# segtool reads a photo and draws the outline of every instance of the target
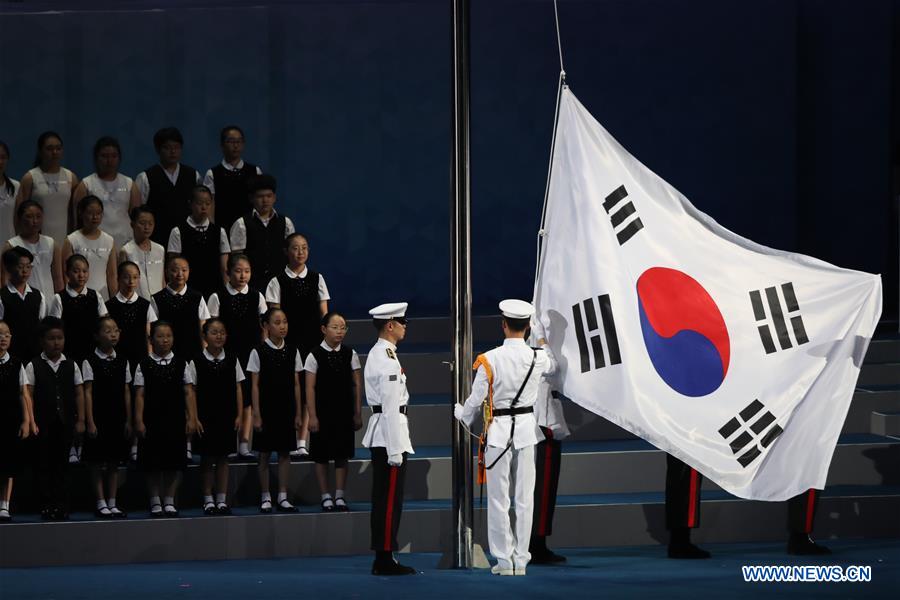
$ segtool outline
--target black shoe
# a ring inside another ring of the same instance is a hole
[[[371,571],[373,575],[386,576],[390,576],[409,575],[416,574],[416,570],[414,568],[400,564],[393,559],[389,561],[376,559],[373,563]]]
[[[204,515],[211,516],[218,514],[215,504],[212,502],[204,503],[203,510]]]
[[[108,507],[104,506],[105,507],[95,509],[95,517],[104,520],[108,520],[113,518],[113,514]]]
[[[277,502],[277,511],[285,513],[295,513],[299,510],[287,500],[285,499]]]
[[[787,553],[793,555],[805,555],[809,556],[822,555],[829,555],[833,552],[828,548],[818,544],[812,540],[810,536],[806,534],[791,534],[787,546]]]
[[[162,505],[158,504],[151,504],[149,512],[151,518],[161,518],[165,515],[162,510]],[[159,509],[158,511],[154,511],[155,507]]]
[[[123,511],[122,511],[116,507],[110,508],[113,519],[126,519],[128,515]]]
[[[40,517],[41,515],[41,520],[45,521],[49,521],[53,520],[53,509],[49,508],[50,507],[46,507],[41,510]]]
[[[335,501],[329,497],[322,500],[321,504],[321,508],[323,513],[331,513],[336,511]]]
[[[179,516],[178,510],[175,505],[169,504],[165,504],[163,507],[163,516],[170,518],[175,518]]]
[[[216,504],[216,510],[217,514],[221,516],[225,516],[232,515],[232,512],[230,508],[225,502]]]
[[[556,564],[566,562],[566,557],[558,554],[547,548],[537,551],[532,551],[531,554],[532,555],[529,564],[535,564],[539,565],[546,564]]]
[[[668,547],[668,557],[674,559],[707,559],[711,557],[710,553],[689,542],[683,542],[681,543],[670,543]]]
[[[0,510],[0,523],[7,523],[12,521],[12,517],[8,510]]]
[[[269,500],[265,500],[261,502],[259,511],[264,514],[268,514],[272,512],[272,502]]]

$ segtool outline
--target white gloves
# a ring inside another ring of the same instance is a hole
[[[454,416],[457,420],[462,421],[464,413],[464,405],[457,403],[454,407]]]
[[[392,454],[388,456],[388,461],[387,461],[390,466],[397,467],[401,467],[403,460],[403,456],[401,452],[397,454]]]

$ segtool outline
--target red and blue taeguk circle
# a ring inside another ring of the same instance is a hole
[[[656,371],[669,387],[682,395],[696,397],[707,395],[718,389],[727,374],[730,357],[730,342],[725,322],[718,307],[710,295],[695,279],[678,270],[654,266],[646,271],[638,278],[637,287],[642,333],[647,352]]]

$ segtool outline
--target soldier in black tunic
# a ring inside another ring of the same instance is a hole
[[[338,511],[345,512],[349,509],[344,497],[347,475],[347,461],[355,456],[355,432],[361,428],[361,408],[362,386],[359,357],[355,351],[342,343],[348,330],[345,318],[339,313],[329,312],[322,319],[321,328],[324,338],[321,344],[313,349],[307,357],[304,367],[309,425],[311,436],[311,458],[316,463],[315,470],[322,497],[322,508],[324,512]],[[328,464],[334,460],[335,472],[335,494],[333,500],[328,485]]]
[[[127,359],[115,349],[120,337],[119,327],[113,318],[106,316],[97,321],[94,336],[96,348],[83,363],[82,369],[86,410],[87,436],[84,446],[83,460],[91,466],[91,476],[96,498],[95,516],[102,519],[125,518],[126,514],[117,507],[116,496],[118,481],[118,467],[127,457],[132,435],[130,385],[132,378]]]
[[[138,465],[146,474],[150,496],[150,517],[178,517],[175,499],[179,481],[178,472],[186,467],[187,436],[203,431],[198,426],[191,365],[173,352],[173,327],[160,319],[151,325],[151,340],[152,350],[149,356],[141,362],[134,375],[135,399],[135,430],[140,439],[138,451]],[[165,497],[160,502],[160,490],[165,490]]]
[[[279,490],[276,507],[279,512],[295,512],[296,508],[287,499],[290,452],[295,446],[295,435],[301,424],[300,386],[299,373],[303,367],[299,351],[285,340],[288,330],[288,319],[281,309],[270,309],[261,317],[268,336],[262,344],[252,351],[248,362],[247,371],[251,373],[252,400],[255,435],[253,448],[259,452],[258,469],[260,485],[262,491],[260,509],[264,513],[272,512],[272,504],[269,483],[269,459],[272,451],[278,454],[278,468]]]
[[[248,285],[252,275],[250,261],[245,255],[239,253],[230,255],[228,263],[229,280],[224,289],[210,296],[208,306],[211,317],[218,317],[222,319],[228,333],[225,348],[227,352],[236,356],[241,368],[245,370],[250,353],[263,340],[260,316],[266,312],[267,306],[262,294]],[[250,437],[252,432],[252,413],[250,383],[249,378],[242,382],[243,407],[238,452],[238,458],[244,460],[255,459],[249,448]]]
[[[159,319],[168,322],[173,329],[175,344],[172,350],[186,361],[198,356],[202,349],[201,330],[203,323],[210,317],[207,305],[201,294],[187,285],[191,270],[187,260],[182,257],[174,257],[167,261],[166,272],[167,286],[152,296],[152,306]]]
[[[169,256],[182,256],[187,260],[191,268],[191,287],[200,292],[205,299],[221,288],[226,278],[226,267],[228,255],[231,251],[225,229],[210,220],[213,205],[212,194],[206,186],[195,186],[191,201],[191,214],[172,229],[168,240],[167,249]]]
[[[41,514],[43,520],[68,520],[68,508],[66,495],[69,451],[75,440],[83,435],[85,428],[85,418],[81,371],[77,365],[63,354],[65,340],[63,324],[57,317],[47,317],[41,321],[39,337],[43,351],[40,356],[33,359],[26,367],[26,387],[33,401],[33,414],[38,433],[33,447],[35,476],[43,507]]]
[[[48,306],[42,293],[28,285],[34,258],[30,251],[21,247],[14,247],[5,251],[2,256],[4,270],[8,277],[8,283],[0,289],[0,318],[6,321],[11,331],[12,340],[8,353],[26,363],[39,354],[40,348],[38,332],[40,321],[47,315]]]
[[[304,361],[311,350],[322,342],[321,319],[328,311],[329,293],[323,276],[307,267],[307,262],[309,255],[309,246],[307,238],[301,234],[295,232],[285,239],[284,250],[288,263],[284,270],[270,281],[266,290],[266,300],[270,307],[279,307],[284,311],[291,325],[287,338],[288,343],[297,346]],[[304,407],[302,425],[299,431],[296,453],[299,457],[307,456],[308,426]],[[302,403],[305,408],[305,386],[301,379]]]
[[[203,430],[203,434],[195,434],[192,450],[202,456],[201,464],[203,493],[203,510],[206,515],[226,515],[231,513],[226,500],[229,474],[227,456],[234,449],[236,432],[240,425],[243,405],[241,383],[245,377],[235,354],[226,354],[225,347],[227,336],[226,327],[221,319],[213,317],[204,324],[203,330],[206,347],[200,356],[194,360],[198,418]],[[215,486],[218,492],[213,499],[213,472],[215,468]]]
[[[32,434],[32,420],[30,401],[26,393],[26,374],[21,361],[8,352],[11,341],[10,328],[4,321],[0,321],[0,522],[11,521],[10,508],[12,480],[20,475],[22,464],[22,440]]]

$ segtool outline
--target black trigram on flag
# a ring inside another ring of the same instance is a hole
[[[729,445],[733,453],[742,467],[746,467],[756,459],[784,430],[776,424],[774,415],[768,411],[762,412],[765,407],[760,401],[755,400],[719,429],[719,433]]]
[[[609,295],[605,294],[594,298],[589,298],[572,306],[573,319],[579,348],[581,372],[585,373],[593,369],[600,369],[607,365],[601,336],[605,337],[609,365],[621,364],[621,359]],[[591,367],[591,355],[593,355],[593,367]],[[598,321],[598,305],[600,317]]]
[[[621,202],[628,196],[628,194],[623,184],[606,197],[603,206],[610,217],[611,224],[616,231],[616,235],[620,245],[624,245],[633,235],[643,228],[643,224],[640,218],[636,217],[620,228],[623,223],[636,213],[636,209],[631,201],[624,203]]]
[[[809,340],[799,311],[799,307],[792,283],[788,282],[780,286],[784,302],[783,306],[776,287],[765,288],[765,302],[759,289],[750,292],[750,298],[761,341],[766,353],[770,354],[777,351],[769,324],[773,327],[780,347],[783,351],[792,347],[792,342],[788,327],[788,321],[797,346],[807,343]],[[767,316],[766,305],[768,308],[768,319]]]

